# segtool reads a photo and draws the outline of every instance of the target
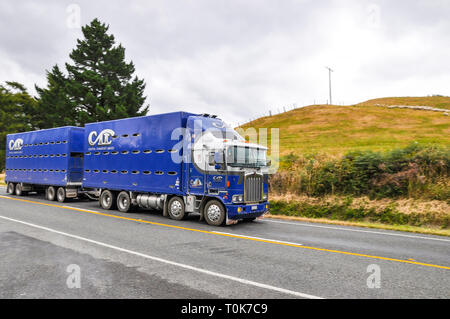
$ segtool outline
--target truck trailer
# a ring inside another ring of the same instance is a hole
[[[169,113],[86,124],[84,128],[68,127],[24,133],[11,134],[7,136],[6,174],[7,190],[9,194],[24,195],[30,191],[45,190],[47,200],[62,201],[85,194],[92,198],[97,198],[102,209],[117,209],[124,214],[136,207],[163,211],[163,215],[176,220],[184,219],[189,213],[197,213],[211,225],[233,224],[241,220],[253,220],[264,215],[268,210],[268,167],[270,163],[266,157],[267,148],[257,144],[247,143],[244,138],[214,115],[175,112]]]
[[[63,201],[67,198],[77,198],[77,193],[82,184],[83,166],[83,149],[84,128],[69,126],[64,127],[12,134],[7,135],[5,179],[7,183],[7,194],[25,195],[30,191],[45,191],[47,199]]]

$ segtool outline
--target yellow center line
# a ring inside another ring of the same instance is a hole
[[[48,203],[40,202],[29,200],[9,197],[0,195],[0,198],[48,206],[66,209],[74,211],[87,213],[120,219],[125,220],[132,221],[171,228],[191,231],[195,232],[215,235],[248,240],[273,244],[307,249],[311,250],[328,252],[341,254],[362,257],[411,264],[423,266],[450,270],[450,267],[432,264],[423,263],[407,260],[370,255],[349,252],[329,249],[307,246],[291,243],[276,241],[262,239],[240,235],[236,235],[225,233],[197,229],[161,223],[138,219],[120,216],[88,210],[68,206],[64,206]]]

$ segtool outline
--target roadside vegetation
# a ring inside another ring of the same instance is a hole
[[[372,199],[391,198],[418,198],[432,200],[450,200],[450,147],[425,146],[418,143],[414,143],[406,147],[385,152],[363,151],[351,151],[340,157],[332,158],[321,155],[300,156],[292,153],[280,158],[280,171],[272,177],[270,181],[271,191],[276,194],[284,194],[289,193],[314,197],[328,195],[367,196]]]
[[[333,157],[322,155],[299,156],[292,153],[281,157],[279,171],[270,178],[271,202],[271,214],[312,218],[392,225],[421,227],[446,230],[450,230],[450,147],[440,147],[413,143],[406,147],[383,152],[367,151],[351,151],[340,157]]]
[[[409,199],[394,199],[372,200],[367,197],[336,196],[314,197],[287,195],[280,196],[273,195],[270,202],[270,212],[272,216],[278,216],[309,221],[331,222],[337,224],[350,225],[427,233],[450,236],[450,218],[449,214],[450,206],[446,201],[432,201]]]

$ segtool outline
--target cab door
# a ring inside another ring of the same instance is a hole
[[[218,195],[220,191],[226,191],[227,176],[225,169],[225,163],[223,155],[223,152],[219,152],[209,151],[207,155],[208,163],[207,162],[208,168],[206,177],[207,183],[206,185],[208,194],[214,195]]]
[[[207,164],[205,160],[206,156],[205,150],[197,150],[192,152],[192,162],[188,164],[187,181],[187,188],[191,194],[204,195],[207,191],[207,186],[206,188],[207,180],[207,174],[206,172],[207,168]]]

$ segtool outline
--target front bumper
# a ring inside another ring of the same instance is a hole
[[[227,210],[228,219],[233,219],[238,220],[248,218],[252,218],[259,217],[268,211],[269,205],[267,201],[263,203],[251,204],[243,204],[241,205],[237,204],[229,205],[225,205]]]

